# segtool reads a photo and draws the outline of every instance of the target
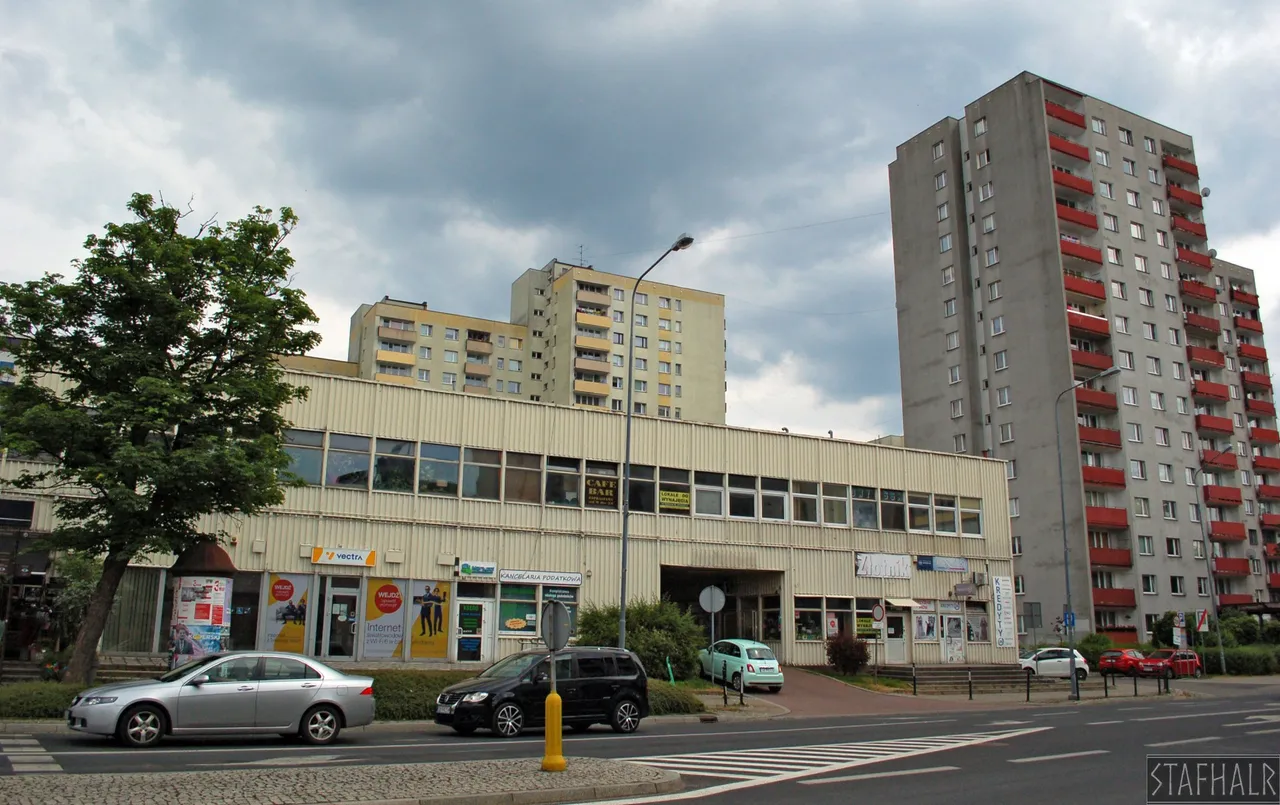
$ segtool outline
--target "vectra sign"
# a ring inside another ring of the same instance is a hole
[[[335,548],[326,548],[322,546],[315,546],[312,550],[312,563],[320,565],[335,565],[365,567],[373,567],[376,562],[376,551],[369,549]]]

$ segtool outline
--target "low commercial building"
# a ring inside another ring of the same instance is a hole
[[[607,412],[388,384],[329,374],[289,371],[288,381],[310,388],[309,398],[287,409],[293,469],[307,486],[289,489],[282,505],[261,516],[209,522],[229,534],[228,550],[238,570],[227,602],[231,648],[282,648],[336,661],[418,662],[468,665],[485,663],[537,640],[541,602],[561,600],[573,611],[586,604],[614,604],[619,598],[624,419]],[[973,457],[641,416],[634,423],[628,587],[634,599],[664,596],[696,608],[699,591],[712,583],[726,591],[728,603],[716,621],[716,633],[768,642],[786,664],[825,664],[824,638],[843,632],[874,636],[877,661],[907,664],[1014,662],[1018,653],[1004,462]],[[173,557],[149,557],[129,570],[101,647],[104,652],[165,653],[174,592],[164,576]],[[52,525],[49,499],[36,499],[31,529],[46,530]],[[9,455],[0,471],[10,478],[24,465]]]

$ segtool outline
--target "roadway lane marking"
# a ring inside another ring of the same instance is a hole
[[[1079,752],[1027,757],[1007,760],[1011,763],[1030,763],[1050,761],[1105,754],[1109,754],[1109,750],[1088,750]]]
[[[1145,722],[1209,717],[1255,713],[1256,709],[1249,710],[1229,711],[1225,711],[1202,713],[1192,713],[1173,715],[1136,718],[1132,721],[1139,722]]]
[[[1266,723],[1280,722],[1280,715],[1249,715],[1246,721],[1235,723],[1221,725],[1224,727],[1257,726],[1261,726]]]
[[[1250,731],[1248,731],[1244,734],[1251,735],[1260,735],[1275,734],[1280,733],[1280,728],[1273,729]]]
[[[1217,736],[1206,736],[1208,737],[1194,738],[1146,744],[1148,748],[1164,747],[1188,744],[1217,741],[1222,739]]]
[[[1137,707],[1131,707],[1117,708],[1118,711],[1144,711],[1153,709],[1153,707],[1147,706],[1141,706]]]
[[[1087,725],[1093,726],[1096,725],[1108,725],[1115,724],[1124,723],[1123,720],[1106,720],[1108,721],[1103,721],[1087,722],[1086,726]]]
[[[813,780],[803,780],[798,784],[807,785],[818,785],[835,783],[918,775],[960,770],[958,766],[938,766],[918,769],[851,775]]]

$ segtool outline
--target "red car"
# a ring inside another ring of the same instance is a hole
[[[1098,668],[1100,674],[1107,675],[1123,675],[1134,676],[1139,673],[1139,665],[1144,658],[1142,653],[1135,649],[1113,649],[1102,652],[1099,659]]]
[[[1203,676],[1203,668],[1197,654],[1193,651],[1172,649],[1160,649],[1140,661],[1138,673],[1145,676],[1172,678],[1191,676],[1198,678]]]

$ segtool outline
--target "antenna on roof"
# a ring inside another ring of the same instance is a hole
[[[585,248],[583,244],[579,244],[579,259],[578,266],[585,266],[584,252]]]

